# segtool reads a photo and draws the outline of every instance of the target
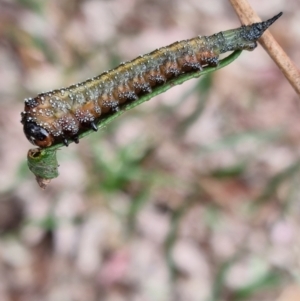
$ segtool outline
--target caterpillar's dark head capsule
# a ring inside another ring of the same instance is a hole
[[[49,134],[47,130],[33,122],[29,121],[25,121],[23,130],[28,140],[34,145],[44,148],[49,146],[53,143],[53,139],[52,135]]]

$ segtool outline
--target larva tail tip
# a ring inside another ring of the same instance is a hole
[[[281,12],[279,13],[270,19],[262,23],[266,23],[267,28],[268,27],[272,25],[278,18],[282,16],[283,12]]]
[[[245,35],[246,40],[253,41],[257,41],[268,28],[283,14],[281,11],[280,13],[276,15],[270,19],[269,20],[253,24],[248,26],[248,30],[246,30]]]

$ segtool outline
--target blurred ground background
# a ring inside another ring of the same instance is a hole
[[[104,130],[59,151],[60,176],[43,192],[26,166],[26,153],[31,146],[23,134],[20,118],[24,99],[40,92],[62,87],[96,75],[125,61],[176,41],[238,27],[240,23],[228,1],[220,0],[137,0],[75,1],[0,0],[0,300],[25,301],[91,301],[95,300],[116,301],[131,300],[136,301],[223,301],[227,300],[274,301],[300,301],[299,283],[300,275],[300,194],[298,189],[300,181],[300,114],[299,99],[275,65],[260,46],[253,53],[245,52],[232,64],[208,77],[184,83],[121,116]],[[296,0],[275,0],[271,1],[251,0],[250,3],[264,21],[283,10],[284,14],[270,29],[293,61],[300,62],[300,2]]]

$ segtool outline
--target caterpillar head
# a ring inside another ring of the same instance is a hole
[[[25,134],[27,138],[32,144],[37,146],[41,148],[43,148],[51,146],[53,142],[53,136],[45,129],[34,122],[32,121],[26,121],[22,122],[24,125],[23,129]]]

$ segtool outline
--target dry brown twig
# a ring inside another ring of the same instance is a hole
[[[259,40],[261,44],[270,56],[281,70],[296,92],[300,97],[300,73],[298,69],[284,51],[281,47],[276,41],[268,30],[267,30]],[[230,1],[238,16],[242,23],[246,25],[257,22],[261,22],[260,18],[259,18],[255,12],[249,4],[247,0],[230,0]]]

